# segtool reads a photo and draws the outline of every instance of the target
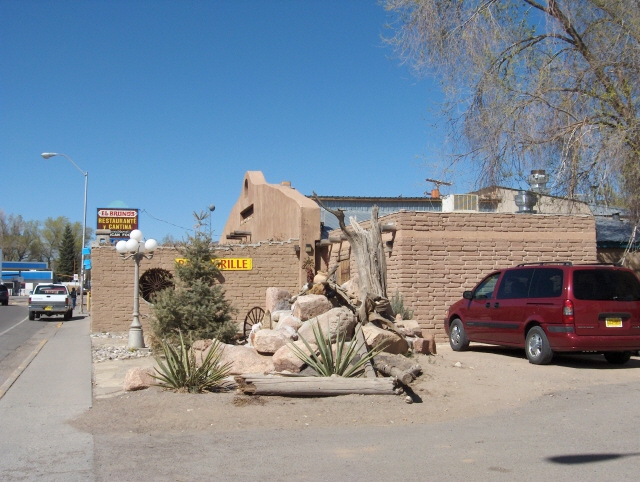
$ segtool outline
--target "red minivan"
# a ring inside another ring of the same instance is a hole
[[[471,341],[505,346],[524,347],[528,360],[534,364],[549,364],[555,352],[601,352],[610,363],[625,364],[634,352],[640,351],[640,281],[632,270],[611,265],[574,265],[570,262],[556,263],[527,263],[490,273],[471,291],[465,291],[462,298],[448,309],[445,327],[452,349],[458,351],[466,349]]]

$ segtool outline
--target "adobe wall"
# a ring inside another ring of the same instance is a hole
[[[218,258],[253,258],[253,267],[252,271],[221,271],[222,282],[227,298],[238,311],[234,316],[238,324],[242,323],[249,309],[258,306],[264,309],[266,288],[275,286],[287,289],[293,295],[299,292],[299,258],[294,249],[297,240],[282,242],[266,242],[247,245],[219,246],[214,252]],[[93,246],[91,251],[92,267],[92,293],[91,304],[92,332],[122,332],[127,331],[132,320],[133,300],[134,264],[132,260],[123,261],[112,246]],[[140,277],[147,270],[153,268],[162,268],[174,274],[175,259],[182,257],[175,248],[159,247],[151,260],[143,259],[140,266]],[[150,305],[140,297],[141,322],[144,330],[149,329],[148,317],[151,309]]]
[[[383,241],[394,240],[387,258],[387,296],[392,297],[397,289],[404,298],[404,305],[414,311],[414,317],[426,332],[434,333],[439,342],[445,341],[444,322],[448,306],[461,297],[464,290],[472,289],[481,278],[492,270],[529,262],[548,261],[571,261],[575,263],[597,263],[596,252],[595,223],[593,216],[571,215],[535,215],[517,214],[401,212],[380,218],[385,224],[394,223],[397,230],[394,238],[391,234],[383,233]],[[331,266],[341,257],[348,257],[348,242],[332,245]],[[352,259],[350,267],[352,277],[358,272]]]
[[[226,243],[253,243],[257,240],[264,240],[268,239],[283,240],[296,238],[303,254],[299,262],[300,268],[306,257],[305,249],[308,245],[312,259],[315,255],[315,243],[321,238],[320,227],[320,208],[314,201],[308,198],[289,185],[267,183],[262,172],[258,171],[246,171],[244,178],[240,196],[231,211],[221,234],[220,241]],[[227,238],[235,232],[252,233],[242,238],[235,240]],[[305,277],[302,270],[298,280],[299,284],[304,284]]]

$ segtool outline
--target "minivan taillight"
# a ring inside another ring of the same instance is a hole
[[[567,298],[563,303],[562,315],[562,319],[563,323],[568,324],[573,324],[575,320],[574,317],[574,309],[573,302]]]

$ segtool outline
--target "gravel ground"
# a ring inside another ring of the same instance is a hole
[[[114,360],[122,360],[147,357],[152,355],[151,349],[143,350],[132,350],[127,347],[127,343],[128,333],[108,333],[97,333],[91,334],[92,342],[92,359],[94,363],[97,363]],[[100,344],[95,342],[100,340]]]

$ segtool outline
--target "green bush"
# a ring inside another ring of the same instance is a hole
[[[212,261],[214,257],[210,249],[210,238],[199,231],[181,249],[181,255],[187,261],[183,264],[176,264],[175,271],[177,280],[175,288],[168,288],[157,293],[153,298],[153,309],[154,317],[151,321],[151,327],[157,340],[167,339],[177,344],[177,333],[184,333],[190,340],[205,339],[216,339],[226,343],[233,341],[238,330],[231,316],[235,311],[226,299],[223,288],[217,281],[220,272]]]
[[[390,301],[391,306],[394,316],[400,314],[403,320],[408,320],[413,319],[414,312],[404,306],[404,299],[397,289]]]
[[[197,367],[195,350],[185,344],[182,334],[179,333],[180,345],[177,349],[165,340],[161,342],[165,360],[156,356],[158,367],[154,376],[159,381],[158,385],[165,388],[184,392],[197,393],[225,388],[226,384],[224,380],[230,373],[231,361],[221,366],[220,361],[224,347],[215,339],[207,355],[202,361],[201,365]]]

